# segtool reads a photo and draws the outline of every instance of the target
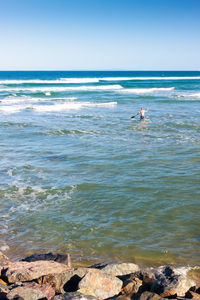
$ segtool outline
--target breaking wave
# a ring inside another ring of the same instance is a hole
[[[22,91],[39,92],[55,92],[74,91],[96,91],[101,90],[99,91],[106,90],[115,90],[122,89],[122,86],[120,85],[104,85],[102,86],[87,86],[69,87],[64,87],[66,86],[60,87],[16,87],[4,88],[0,88],[1,93],[2,92],[5,91],[24,92]]]

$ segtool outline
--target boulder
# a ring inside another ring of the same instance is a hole
[[[1,272],[2,267],[9,264],[10,262],[11,264],[11,262],[7,256],[5,256],[0,250],[0,270]]]
[[[139,279],[137,278],[133,278],[135,279],[125,281],[123,284],[123,289],[122,287],[121,294],[124,295],[131,295],[131,296],[135,294],[139,291],[139,289],[142,285],[142,281]]]
[[[188,291],[186,294],[186,297],[187,299],[200,300],[200,294],[192,291]]]
[[[158,294],[147,291],[146,291],[141,294],[139,299],[142,300],[155,300],[164,299],[162,298],[158,295]]]
[[[28,262],[32,262],[42,260],[54,261],[65,264],[68,264],[68,254],[64,254],[54,253],[50,252],[50,253],[43,254],[39,254],[37,253],[22,259],[22,261]]]
[[[78,284],[83,277],[86,273],[88,269],[80,267],[72,271],[63,272],[58,274],[45,275],[39,278],[37,281],[40,285],[46,284],[50,284],[52,286],[56,293],[60,293],[73,292],[77,290],[78,288]]]
[[[126,275],[132,273],[134,273],[140,270],[139,266],[133,263],[109,263],[107,264],[101,264],[93,265],[92,268],[97,268],[108,274],[112,275],[113,276],[119,276]]]
[[[8,300],[17,300],[21,299],[26,300],[47,300],[47,299],[43,293],[42,291],[27,287],[20,286],[11,290],[6,296]]]
[[[31,281],[45,275],[66,272],[70,270],[66,265],[62,264],[52,261],[36,261],[34,262],[19,262],[11,263],[2,270],[2,276],[10,283],[14,283],[18,281]]]
[[[100,270],[96,269],[89,269],[83,278],[80,282],[78,286],[79,290],[78,291],[83,294],[86,295],[91,295],[98,298],[103,299],[104,299],[118,295],[121,290],[123,284],[121,280]]]
[[[95,300],[98,298],[89,295],[85,295],[78,292],[70,292],[72,293],[67,293],[59,295],[56,296],[51,299],[52,300]]]
[[[176,269],[175,269],[170,266],[166,266],[168,267],[162,267],[154,270],[154,274],[156,279],[152,284],[151,287],[151,291],[159,294],[163,296],[164,297],[180,296],[181,297],[185,296],[185,293],[193,286],[195,286],[195,282],[184,275],[177,272]]]

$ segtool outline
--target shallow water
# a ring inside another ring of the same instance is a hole
[[[1,160],[0,205],[0,249],[17,258],[35,252],[58,251],[70,252],[76,262],[110,260],[134,261],[146,264],[178,263],[185,264],[199,264],[199,247],[200,243],[199,220],[199,205],[200,159],[199,155],[200,137],[200,72],[0,72],[0,156]],[[141,106],[150,108],[145,121],[139,121],[138,117],[131,119],[137,113]]]

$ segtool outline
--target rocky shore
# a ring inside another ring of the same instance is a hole
[[[172,266],[164,266],[156,268],[141,268],[137,265],[132,263],[106,263],[98,264],[88,267],[79,267],[73,268],[69,255],[52,253],[44,254],[35,254],[25,258],[20,261],[13,262],[0,251],[0,300],[80,300],[110,299],[123,300],[136,299],[146,300],[150,299],[154,300],[163,299],[200,299],[200,287],[198,283],[187,277],[187,274],[182,273],[176,268]]]

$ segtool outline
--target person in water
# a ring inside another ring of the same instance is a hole
[[[142,108],[141,108],[139,112],[138,111],[137,115],[140,114],[140,120],[143,120],[145,117],[145,112],[148,112],[149,109],[146,109],[146,110]]]

